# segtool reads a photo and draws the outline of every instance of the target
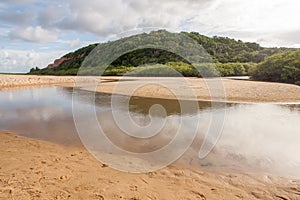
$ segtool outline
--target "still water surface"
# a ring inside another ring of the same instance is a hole
[[[204,159],[198,159],[198,153],[207,129],[210,124],[208,118],[209,114],[225,108],[211,107],[211,103],[199,102],[199,109],[186,110],[182,113],[178,102],[174,100],[168,100],[132,97],[129,106],[130,114],[136,123],[142,126],[148,125],[150,119],[148,113],[152,105],[158,104],[165,108],[165,116],[156,115],[154,120],[166,120],[165,126],[159,134],[149,139],[139,139],[131,137],[123,133],[114,122],[111,112],[111,95],[97,93],[95,107],[98,119],[103,129],[114,144],[126,150],[134,152],[150,152],[163,147],[172,139],[179,119],[184,117],[191,123],[183,124],[186,133],[192,132],[190,124],[197,123],[194,116],[200,116],[200,122],[195,141],[185,154],[182,162],[191,166],[234,168],[242,170],[260,170],[264,172],[275,173],[300,177],[300,105],[260,104],[226,104],[226,116],[220,138],[214,150]],[[73,89],[57,87],[33,88],[15,91],[0,92],[0,130],[7,130],[26,137],[44,140],[66,145],[72,145],[81,146],[81,142],[77,133],[74,123],[72,109],[72,97]],[[81,98],[79,104],[89,107],[91,103],[86,91],[75,90]],[[86,109],[80,116],[81,120],[87,120],[90,110]],[[120,105],[117,109],[120,113],[127,111]],[[117,96],[121,101],[125,97]]]

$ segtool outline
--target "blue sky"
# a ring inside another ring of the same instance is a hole
[[[136,33],[163,28],[174,32],[187,31],[196,31],[208,36],[219,35],[259,43],[263,46],[275,46],[300,47],[300,12],[298,11],[300,4],[298,0],[253,0],[249,1],[239,0],[113,0],[45,0],[41,1],[35,0],[1,0],[0,5],[0,72],[26,72],[31,68],[37,66],[41,68],[45,67],[56,58],[87,44],[112,40],[125,36]]]

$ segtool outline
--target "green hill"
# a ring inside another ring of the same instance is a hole
[[[256,43],[243,42],[240,40],[236,40],[225,37],[208,37],[195,32],[181,32],[186,36],[190,37],[204,48],[210,56],[210,58],[204,55],[196,55],[199,62],[196,67],[198,70],[191,66],[189,62],[185,59],[168,51],[149,47],[129,52],[115,59],[102,75],[122,75],[134,69],[138,66],[143,66],[136,70],[127,74],[132,75],[167,76],[175,76],[165,67],[156,65],[152,66],[152,64],[163,64],[175,69],[185,76],[195,76],[199,77],[204,74],[207,76],[214,76],[220,74],[221,76],[246,75],[253,71],[257,63],[264,61],[268,57],[277,53],[292,51],[294,49],[282,48],[265,48]],[[148,34],[145,33],[136,35],[110,42],[98,44],[94,44],[88,46],[67,54],[48,67],[43,69],[31,69],[29,74],[54,75],[76,75],[86,56],[90,54],[94,49],[98,45],[105,48],[115,48],[116,51],[139,42],[142,38],[146,38],[150,42],[157,43],[168,40],[170,33],[161,29],[160,31],[154,31]],[[84,75],[97,75],[97,66],[82,70]],[[212,62],[216,63],[219,72],[212,70]],[[178,44],[170,44],[170,48],[179,49]],[[91,66],[97,62],[97,58],[95,61],[91,60]],[[179,37],[179,33],[176,33],[171,36]]]

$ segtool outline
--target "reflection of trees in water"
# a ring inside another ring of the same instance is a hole
[[[289,110],[293,112],[296,111],[300,111],[300,104],[288,104],[284,105],[279,105],[284,108],[288,108]]]
[[[191,109],[182,114],[178,100],[170,100],[155,98],[150,98],[132,97],[130,101],[130,110],[134,120],[140,123],[141,126],[147,125],[148,113],[152,105],[159,104],[164,107],[168,116],[166,126],[155,136],[147,139],[131,137],[118,128],[114,121],[110,107],[111,95],[96,93],[96,106],[101,108],[99,118],[100,123],[107,137],[117,146],[125,150],[142,153],[149,152],[162,148],[170,142],[176,133],[178,122],[181,117],[188,117],[189,124],[182,124],[188,138],[191,133],[190,129],[190,124],[197,123],[193,116],[200,113],[201,117],[198,133],[193,143],[181,160],[184,164],[188,163],[190,166],[215,167],[227,167],[239,169],[252,169],[265,170],[269,172],[289,173],[299,175],[296,169],[299,168],[299,144],[298,146],[300,125],[298,123],[300,115],[300,105],[260,104],[227,104],[226,121],[221,138],[214,149],[203,161],[198,158],[199,150],[203,142],[209,120],[209,114],[218,109],[218,103],[213,109],[211,102],[199,102],[199,110]],[[94,93],[86,91],[76,90],[80,95],[80,101],[86,104],[91,103],[90,98]],[[72,95],[73,89],[67,89],[66,95]],[[120,113],[124,115],[125,108],[120,105]],[[121,94],[116,98],[125,99]],[[187,105],[190,101],[184,101]],[[133,127],[131,131],[137,131]],[[224,104],[219,104],[220,108]],[[84,116],[82,120],[87,120]],[[165,120],[165,118],[160,118],[160,120]]]
[[[148,115],[151,107],[156,104],[160,105],[165,109],[167,116],[174,115],[194,115],[201,111],[210,111],[220,109],[224,109],[224,103],[220,102],[221,103],[212,103],[208,101],[199,101],[198,103],[199,109],[195,109],[192,101],[188,100],[180,100],[180,101],[172,99],[153,98],[145,97],[131,97],[129,103],[129,109],[131,112],[146,115]],[[110,108],[111,104],[111,95],[109,94],[98,92],[94,93],[94,92],[77,89],[73,91],[80,93],[79,97],[78,99],[84,103],[93,103],[92,100],[93,95],[95,95],[95,106],[101,108]],[[125,100],[124,95],[115,95],[114,98],[119,98],[118,100],[120,103],[117,109],[121,110],[125,109]],[[72,96],[73,88],[62,88],[68,92],[66,93]],[[237,104],[227,103],[226,106],[228,108]],[[182,111],[181,105],[185,108]],[[123,97],[124,101],[121,101]],[[146,122],[148,120],[145,118]],[[121,103],[124,102],[124,104]]]

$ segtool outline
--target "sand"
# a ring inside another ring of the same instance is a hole
[[[45,86],[57,84],[63,84],[70,83],[70,84],[74,83],[74,77],[62,77],[46,76],[18,75],[0,75],[0,91],[16,89],[19,89],[33,86],[37,87],[41,86]]]
[[[133,78],[127,77],[123,78],[115,77],[105,77],[101,80],[122,80],[118,82],[102,82],[95,91],[109,93],[117,93],[126,95],[130,94],[135,96],[148,97],[155,97],[167,99],[188,99],[210,101],[243,102],[300,102],[300,86],[290,84],[274,83],[251,81],[244,80],[218,79],[187,78],[186,79],[187,83],[180,78]],[[133,94],[130,93],[129,88],[133,88],[138,85],[144,85],[143,87],[137,88]],[[84,85],[83,89],[94,90],[94,89]],[[173,92],[170,88],[174,88]]]
[[[152,173],[142,174],[132,174],[116,171],[102,164],[83,148],[79,147],[68,147],[43,141],[39,141],[21,137],[4,131],[0,132],[0,199],[109,199],[168,199],[172,200],[177,199],[281,199],[300,199],[300,179],[255,173],[246,173],[233,170],[227,170],[212,168],[199,168],[195,169],[173,165]],[[258,102],[290,102],[299,101],[300,87],[294,85],[231,80],[223,80],[227,97],[230,101]],[[66,86],[74,86],[75,77],[34,76],[0,75],[0,90],[6,90],[19,89],[25,87],[37,87],[53,85]],[[97,91],[111,93],[119,82],[121,89],[118,93],[129,94],[126,89],[141,83],[147,83],[151,78],[127,78],[127,81],[115,82],[116,77],[106,77],[98,87]],[[166,88],[151,84],[135,91],[134,95],[139,96],[168,98],[175,98]],[[188,78],[189,87],[194,88],[198,99],[210,100],[209,96],[203,79]],[[89,81],[93,77],[82,77],[81,80],[83,89],[92,90]],[[182,98],[189,98],[183,91],[187,88],[179,87],[178,97]],[[177,79],[169,78],[162,80],[171,85],[178,85]]]
[[[170,166],[155,172],[144,174],[132,174],[116,171],[100,163],[85,150],[78,147],[67,147],[42,141],[38,141],[25,138],[10,133],[0,132],[0,199],[110,199],[172,199],[226,199],[230,200],[239,199],[300,199],[300,180],[287,179],[273,176],[261,175],[257,175],[235,172],[226,172],[215,169],[211,171],[203,169],[196,170],[192,169]]]
[[[187,84],[185,85],[181,83],[178,78],[156,78],[118,77],[102,77],[101,82],[96,89],[97,92],[111,93],[115,93],[145,97],[154,97],[170,99],[195,99],[195,97],[199,100],[213,100],[217,99],[222,101],[233,102],[300,102],[300,86],[290,84],[274,83],[239,80],[222,79],[222,80],[194,78],[186,78]],[[0,75],[0,91],[5,90],[18,89],[23,87],[56,85],[73,87],[75,84],[79,86],[83,89],[88,90],[96,90],[91,86],[90,82],[96,78],[94,77],[76,77],[68,76],[64,77],[50,76],[37,76],[15,75]],[[138,85],[145,85],[142,87],[136,90],[132,95],[128,89]],[[175,88],[176,97],[171,91],[160,84],[164,84],[170,88]],[[224,93],[225,97],[218,98],[218,95]],[[209,91],[207,85],[212,85]],[[215,96],[211,97],[210,93]],[[153,82],[157,83],[159,84],[153,84]],[[100,83],[100,78],[98,78],[99,82]],[[120,79],[122,81],[116,81]],[[78,85],[77,82],[81,83]]]

